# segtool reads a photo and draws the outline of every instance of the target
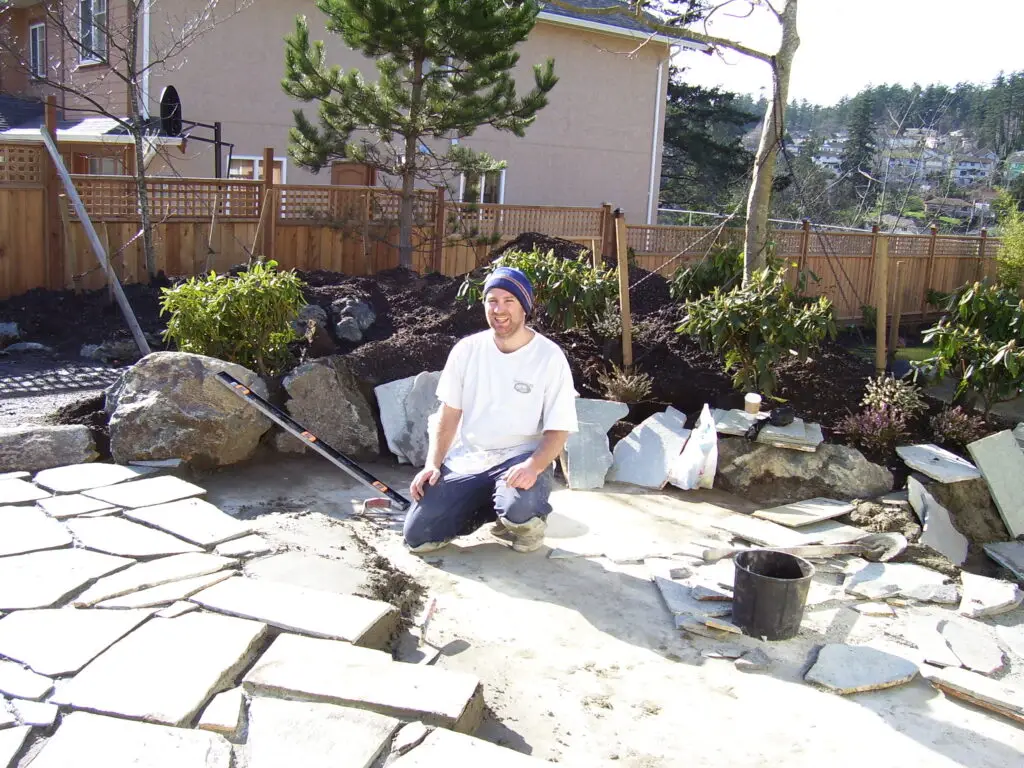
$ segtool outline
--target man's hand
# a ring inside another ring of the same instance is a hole
[[[527,490],[533,487],[539,474],[534,468],[530,459],[510,467],[505,476],[505,482],[509,487],[518,489]]]
[[[423,498],[426,485],[428,484],[432,486],[436,485],[442,475],[437,467],[427,466],[416,475],[411,484],[410,488],[410,492],[414,500],[418,502]]]

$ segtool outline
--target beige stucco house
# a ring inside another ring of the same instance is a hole
[[[653,221],[656,215],[661,163],[661,140],[670,56],[675,46],[700,47],[691,43],[651,34],[627,16],[576,17],[554,7],[546,7],[529,39],[521,47],[520,84],[525,91],[532,83],[532,65],[553,56],[559,83],[523,140],[485,128],[463,142],[507,162],[507,168],[481,184],[455,178],[449,183],[457,198],[511,204],[593,206],[607,201],[625,209],[631,222]],[[234,145],[223,163],[225,176],[261,178],[263,148],[274,147],[277,181],[292,184],[330,184],[330,171],[315,175],[296,165],[286,153],[293,108],[302,107],[315,117],[315,104],[303,105],[286,96],[279,84],[284,73],[284,36],[293,30],[296,14],[307,15],[314,39],[326,41],[328,60],[345,68],[358,67],[372,78],[374,65],[324,29],[323,17],[311,0],[253,0],[244,10],[223,20],[165,66],[156,68],[140,82],[139,97],[156,116],[163,87],[172,84],[180,95],[184,120],[222,124],[223,140]],[[44,24],[41,2],[15,0],[4,23],[22,35],[31,64],[81,80],[91,78],[98,84],[94,92],[117,112],[125,111],[129,94],[97,56],[81,52]],[[167,149],[149,166],[153,172],[201,177],[214,175],[213,146],[188,139],[182,148]],[[152,0],[139,57],[157,56],[173,27],[169,20],[185,18],[199,0]],[[115,25],[124,0],[66,0],[69,17],[102,44],[101,18]],[[41,97],[47,89],[0,58],[0,93]],[[67,111],[84,106],[72,98],[59,96]],[[610,0],[587,0],[581,3],[604,7]],[[211,137],[210,130],[196,129],[195,136]],[[110,56],[117,56],[116,45],[108,45]]]

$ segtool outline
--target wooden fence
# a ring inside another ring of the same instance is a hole
[[[398,266],[399,193],[379,187],[275,185],[269,180],[154,178],[148,184],[158,269],[174,276],[225,270],[248,259],[253,253],[278,260],[284,267],[367,275]],[[97,290],[107,283],[80,225],[67,203],[42,145],[0,144],[0,300],[37,288]],[[436,191],[419,191],[414,201],[413,266],[419,272],[437,271],[450,276],[463,274],[482,264],[493,249],[524,232],[538,232],[579,242],[609,263],[615,262],[615,229],[611,205],[591,208],[451,203]],[[809,290],[830,296],[844,321],[861,319],[861,305],[871,303],[878,232],[819,232],[806,227],[774,233],[775,254],[820,276]],[[901,289],[905,317],[924,313],[927,289],[948,290],[994,272],[998,242],[989,238],[940,236],[933,232],[930,236],[888,235],[890,264],[903,261]],[[122,281],[147,280],[135,183],[132,177],[75,175],[73,181]],[[639,266],[670,276],[677,268],[705,257],[714,245],[743,242],[741,229],[629,225],[626,238]]]

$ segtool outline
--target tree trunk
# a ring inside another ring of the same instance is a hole
[[[139,101],[138,83],[140,76],[138,69],[139,20],[142,6],[137,1],[130,4],[131,22],[130,38],[128,42],[128,54],[126,58],[130,131],[133,139],[135,162],[135,182],[141,222],[146,269],[151,280],[157,277],[157,266],[153,238],[145,164],[145,155],[143,147],[144,131],[141,122],[141,112]]]
[[[778,152],[783,137],[784,125],[783,117],[787,102],[793,59],[800,42],[797,29],[797,0],[788,0],[781,15],[782,37],[780,47],[773,64],[773,93],[769,99],[748,196],[743,280],[746,285],[754,272],[767,266],[768,222],[772,188]]]
[[[413,268],[413,252],[412,237],[414,220],[415,186],[417,167],[417,155],[420,135],[418,121],[421,106],[423,83],[423,59],[416,59],[413,63],[413,75],[409,115],[409,126],[405,139],[405,158],[403,174],[399,222],[399,265],[406,268]]]

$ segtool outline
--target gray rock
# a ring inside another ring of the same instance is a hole
[[[1004,663],[1003,652],[985,624],[966,620],[947,620],[941,624],[940,631],[952,651],[966,668],[985,675],[990,675],[1001,669]]]
[[[430,418],[437,412],[439,405],[436,395],[437,384],[440,378],[440,372],[424,372],[415,376],[381,385],[375,388],[381,419],[381,423],[389,448],[398,458],[400,462],[407,462],[416,467],[422,467],[426,462],[429,440],[428,431]]]
[[[318,305],[308,304],[301,308],[296,318],[291,324],[296,333],[301,335],[306,333],[308,323],[311,321],[320,326],[326,326],[328,321],[328,316],[326,311]]]
[[[910,682],[918,673],[917,665],[906,659],[875,648],[840,644],[828,644],[821,649],[817,661],[805,676],[805,680],[819,685],[833,692],[843,695],[889,688]]]
[[[376,419],[356,379],[342,357],[334,356],[303,364],[290,373],[282,383],[290,396],[285,408],[290,415],[322,440],[341,452],[358,459],[376,459],[380,451]],[[286,439],[301,447],[301,441],[287,434]]]
[[[821,444],[815,452],[804,452],[756,444],[741,438],[719,438],[718,479],[720,487],[761,503],[782,504],[795,500],[816,497],[843,499],[871,498],[891,491],[893,483],[892,474],[885,468],[870,462],[856,449],[834,444]]]
[[[13,352],[24,353],[35,352],[44,353],[54,351],[51,347],[35,342],[17,342],[4,348],[4,352]]]
[[[749,651],[735,661],[734,666],[739,670],[747,672],[754,672],[765,671],[771,668],[772,664],[771,658],[761,649],[754,649]]]
[[[350,296],[335,301],[332,305],[332,311],[335,317],[339,322],[346,317],[354,320],[361,331],[367,330],[376,320],[376,314],[372,307],[366,302]]]
[[[0,325],[0,346],[4,346],[17,341],[21,335],[19,325],[15,322],[2,322]]]
[[[958,612],[970,618],[979,618],[997,615],[1014,610],[1024,599],[1024,594],[1014,583],[973,574],[965,571],[962,575],[963,595]]]
[[[628,406],[617,402],[593,399],[577,398],[576,404],[579,432],[570,434],[560,459],[563,472],[571,489],[580,490],[601,488],[614,461],[614,457],[610,449],[607,433],[615,423],[628,414]]]
[[[92,358],[102,362],[113,363],[127,363],[139,360],[142,354],[133,338],[125,340],[108,340],[100,344],[92,354]]]
[[[908,489],[910,505],[923,523],[923,531],[918,543],[930,547],[946,557],[956,565],[962,565],[967,558],[969,543],[967,539],[953,524],[950,511],[943,507],[916,477],[912,476],[908,480]]]
[[[180,458],[200,467],[224,466],[246,460],[255,452],[261,437],[270,427],[271,422],[216,380],[215,374],[225,371],[263,397],[267,396],[266,386],[254,373],[240,366],[208,357],[186,353],[158,352],[145,357],[128,372],[117,389],[107,394],[107,408],[112,414],[110,420],[111,452],[116,462]]]
[[[72,464],[94,461],[99,456],[90,430],[85,425],[27,426],[0,428],[0,471],[21,470],[34,471]]]
[[[66,715],[57,731],[33,762],[34,768],[66,768],[73,765],[85,765],[92,761],[110,768],[125,768],[129,766],[145,766],[149,768],[231,768],[231,744],[220,735],[208,732],[135,722],[81,712]]]
[[[335,331],[336,335],[340,340],[349,341],[353,343],[358,343],[363,339],[363,334],[357,321],[354,318],[346,317],[335,324]]]

